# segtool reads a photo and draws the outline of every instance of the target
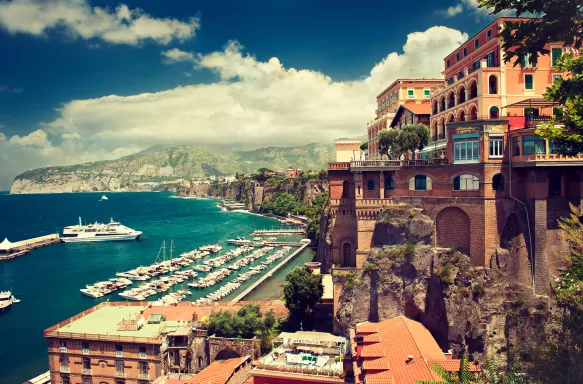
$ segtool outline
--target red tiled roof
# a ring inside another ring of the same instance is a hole
[[[367,323],[361,323],[356,325],[356,329],[357,333],[376,333],[378,332],[378,328],[377,324],[373,323],[365,322]]]
[[[361,352],[360,356],[364,358],[374,357],[375,358],[384,357],[385,355],[384,351],[380,348],[378,349],[370,347],[366,348],[363,348],[362,352]]]
[[[429,102],[429,100],[426,101],[428,102],[424,102],[420,104],[414,103],[405,103],[403,106],[409,110],[417,115],[430,114],[431,112],[431,106]]]
[[[363,342],[366,343],[376,343],[381,341],[381,339],[379,335],[377,334],[366,334],[368,335],[363,335]]]
[[[236,368],[243,364],[246,361],[250,359],[250,355],[242,357],[215,361],[193,377],[187,384],[226,384],[233,374]]]
[[[450,372],[458,372],[460,368],[460,360],[451,360],[448,359],[444,360],[432,360],[428,362],[429,366],[430,366],[435,363],[439,364],[441,366],[446,370]],[[469,368],[470,372],[481,372],[481,368],[473,362],[469,362]]]
[[[359,346],[361,356],[365,357],[369,354],[377,355],[379,350],[384,351],[384,357],[371,360],[367,358],[354,363],[354,372],[358,382],[364,382],[368,384],[386,383],[403,384],[413,384],[418,380],[424,380],[428,381],[440,379],[438,375],[430,369],[432,361],[438,362],[447,361],[453,367],[452,360],[447,360],[444,354],[430,333],[422,324],[402,316],[398,316],[392,319],[377,323],[362,323],[357,325],[355,330],[351,330],[351,337],[362,336],[366,337],[370,335],[360,335],[362,329],[369,332],[375,328],[379,331],[375,334],[379,339],[378,343]],[[353,349],[357,345],[353,339]],[[459,370],[459,359],[457,363]]]

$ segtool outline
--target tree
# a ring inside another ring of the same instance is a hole
[[[320,222],[321,216],[329,200],[328,193],[324,192],[317,195],[313,200],[311,204],[305,211],[306,216],[308,217],[307,230],[308,238],[315,242],[319,238],[320,234]]]
[[[423,124],[412,124],[410,125],[406,125],[401,129],[405,132],[409,133],[409,135],[412,139],[411,143],[408,149],[412,152],[416,150],[422,151],[428,143],[430,139],[430,135],[429,128]]]
[[[363,142],[360,147],[361,150],[364,151],[368,151],[368,140],[367,142]]]
[[[269,212],[279,216],[287,216],[288,213],[294,213],[298,210],[299,206],[295,196],[286,192],[281,192],[276,194],[273,201],[261,203],[261,207],[264,212]]]
[[[429,142],[429,129],[424,124],[411,124],[403,126],[399,129],[381,130],[379,133],[379,144],[381,154],[386,154],[398,159],[405,153],[423,149]]]
[[[312,310],[316,304],[321,299],[323,292],[322,275],[317,274],[312,274],[311,271],[304,267],[297,267],[286,275],[286,282],[284,286],[284,294],[285,304],[289,311],[292,318],[300,320],[305,318]]]
[[[550,54],[546,44],[563,42],[563,47],[568,48],[567,54],[562,57],[555,65],[557,71],[565,71],[571,74],[564,79],[559,79],[545,92],[545,98],[559,103],[561,113],[555,119],[564,125],[565,129],[552,123],[544,124],[536,133],[554,143],[556,151],[568,155],[572,155],[583,151],[583,97],[583,56],[573,57],[570,53],[574,49],[578,51],[583,45],[583,11],[581,0],[480,0],[480,7],[492,8],[492,14],[511,11],[518,16],[528,14],[541,15],[536,19],[513,22],[506,22],[504,27],[500,33],[504,40],[505,62],[514,61],[514,66],[519,65],[522,59],[528,57],[531,64],[535,64],[539,54],[546,55]]]
[[[407,150],[402,147],[403,142],[402,137],[401,131],[397,129],[383,129],[378,133],[379,145],[379,151],[381,155],[386,155],[392,158],[399,159]]]

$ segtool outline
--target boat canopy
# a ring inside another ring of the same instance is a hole
[[[4,251],[12,249],[15,245],[6,238],[0,244],[0,251]]]

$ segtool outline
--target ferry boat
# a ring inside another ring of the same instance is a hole
[[[19,300],[15,299],[11,292],[9,291],[4,291],[0,292],[0,311],[3,311],[7,309],[12,306],[12,304],[19,302]]]
[[[110,219],[110,222],[106,224],[97,223],[86,225],[82,225],[80,216],[78,225],[64,227],[63,234],[61,238],[64,242],[84,242],[107,241],[132,240],[138,239],[142,233],[141,231],[136,231]]]

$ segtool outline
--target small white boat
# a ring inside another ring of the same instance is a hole
[[[108,197],[104,195],[103,194],[100,200],[101,201],[109,200],[108,199]]]
[[[16,300],[12,294],[11,291],[4,291],[0,292],[0,311],[3,311],[7,309],[12,306],[13,303],[20,302],[20,300]]]

